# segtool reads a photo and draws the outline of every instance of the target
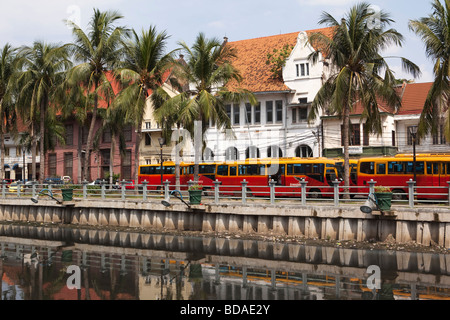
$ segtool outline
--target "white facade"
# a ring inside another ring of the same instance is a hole
[[[308,56],[315,50],[306,44],[307,38],[305,31],[298,34],[297,43],[286,62],[283,72],[284,83],[289,89],[285,91],[261,92],[254,92],[259,104],[258,106],[247,106],[244,102],[238,105],[228,105],[228,111],[232,125],[232,132],[224,133],[214,128],[209,128],[204,139],[206,143],[208,155],[211,151],[214,156],[213,160],[219,161],[250,158],[300,157],[320,156],[320,131],[318,127],[320,123],[319,117],[315,123],[309,124],[307,120],[311,102],[322,85],[322,80],[326,72],[323,60],[314,65],[308,60]],[[207,154],[204,159],[209,159]]]

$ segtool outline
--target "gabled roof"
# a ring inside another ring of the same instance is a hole
[[[430,90],[433,84],[431,81],[427,83],[413,83],[404,85],[404,90],[402,100],[402,106],[397,113],[397,115],[404,115],[421,114],[427,97]]]
[[[272,77],[271,66],[266,63],[268,53],[273,53],[273,49],[280,49],[287,44],[292,46],[296,45],[298,36],[300,32],[289,33],[252,39],[230,42],[226,43],[236,50],[237,58],[232,62],[234,67],[238,69],[243,79],[239,87],[243,88],[255,93],[260,92],[287,91],[292,90],[286,86],[283,81]],[[331,36],[332,28],[319,29],[306,31],[307,34],[318,32],[322,32],[329,36]],[[234,89],[238,87],[237,82],[231,82],[226,86],[230,89]]]
[[[430,89],[433,84],[431,81],[427,83],[404,83],[403,85],[396,88],[397,92],[401,95],[402,101],[402,106],[395,110],[391,107],[388,106],[381,101],[379,101],[378,108],[380,112],[389,113],[395,115],[416,115],[421,114],[427,97]],[[357,116],[363,114],[363,108],[360,103],[356,103],[355,107],[350,114],[353,116]]]

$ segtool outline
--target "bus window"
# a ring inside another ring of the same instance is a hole
[[[167,167],[163,167],[163,173],[166,174],[175,174],[175,167],[173,166],[169,166]]]
[[[427,174],[436,174],[436,175],[440,173],[439,166],[440,168],[440,163],[431,162],[427,162]]]
[[[230,176],[236,176],[237,172],[237,170],[236,166],[232,166],[231,168],[230,166]]]
[[[445,173],[448,175],[450,175],[450,162],[446,162],[448,163],[445,163],[446,171]]]
[[[200,165],[199,168],[199,173],[202,174],[215,174],[215,165]]]
[[[324,164],[314,164],[311,166],[312,165],[307,165],[306,168],[307,173],[306,174],[307,177],[317,180],[321,182],[324,182],[324,171],[325,167]]]
[[[425,166],[424,162],[416,162],[416,174],[424,174],[425,170]],[[406,172],[407,174],[411,174],[414,173],[414,162],[412,161],[408,161],[410,162],[406,162]]]
[[[361,162],[360,168],[360,172],[366,174],[375,174],[375,166],[374,162]]]
[[[239,175],[265,175],[265,165],[240,165],[239,168]]]
[[[388,174],[402,174],[405,172],[404,167],[404,163],[402,162],[392,161],[394,162],[388,162]]]
[[[217,175],[224,176],[228,176],[228,165],[219,165],[217,169]]]
[[[385,175],[386,173],[386,164],[384,163],[378,163],[377,165],[377,169],[376,173],[381,175]]]

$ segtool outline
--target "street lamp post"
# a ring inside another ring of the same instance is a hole
[[[413,169],[414,181],[416,184],[417,187],[417,183],[416,174],[417,174],[416,167],[416,145],[417,131],[418,127],[416,126],[411,126],[410,129],[410,133],[412,137],[413,149]]]
[[[163,189],[163,146],[165,143],[165,139],[163,137],[159,137],[158,140],[160,147],[160,164],[161,182],[161,186]]]

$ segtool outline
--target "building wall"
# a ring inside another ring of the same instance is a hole
[[[57,176],[57,177],[69,175],[74,183],[81,183],[78,178],[82,174],[79,170],[79,166],[78,145],[81,144],[82,150],[86,148],[82,135],[79,130],[79,126],[76,121],[70,120],[65,122],[66,126],[73,125],[73,142],[66,145],[63,145],[58,142],[54,151],[47,151],[45,173],[45,177]],[[127,166],[125,160],[121,157],[118,145],[118,138],[116,143],[113,167],[114,174],[120,174],[120,179],[132,179],[134,175],[134,166],[135,146],[136,132],[132,127],[129,133],[130,140],[126,142],[126,147],[129,166]],[[102,152],[111,152],[111,142],[104,142],[103,138],[101,138],[98,150],[94,150],[91,154],[90,169],[90,181],[100,178],[105,178],[107,173],[109,174],[109,157],[102,156]],[[56,169],[52,169],[50,165],[52,155],[56,157]],[[101,120],[98,118],[95,128],[96,133],[101,125]],[[70,168],[70,158],[72,161],[72,170],[66,170],[65,165]],[[87,140],[87,128],[84,140]],[[123,167],[127,167],[126,171]],[[66,156],[71,154],[71,156]]]

